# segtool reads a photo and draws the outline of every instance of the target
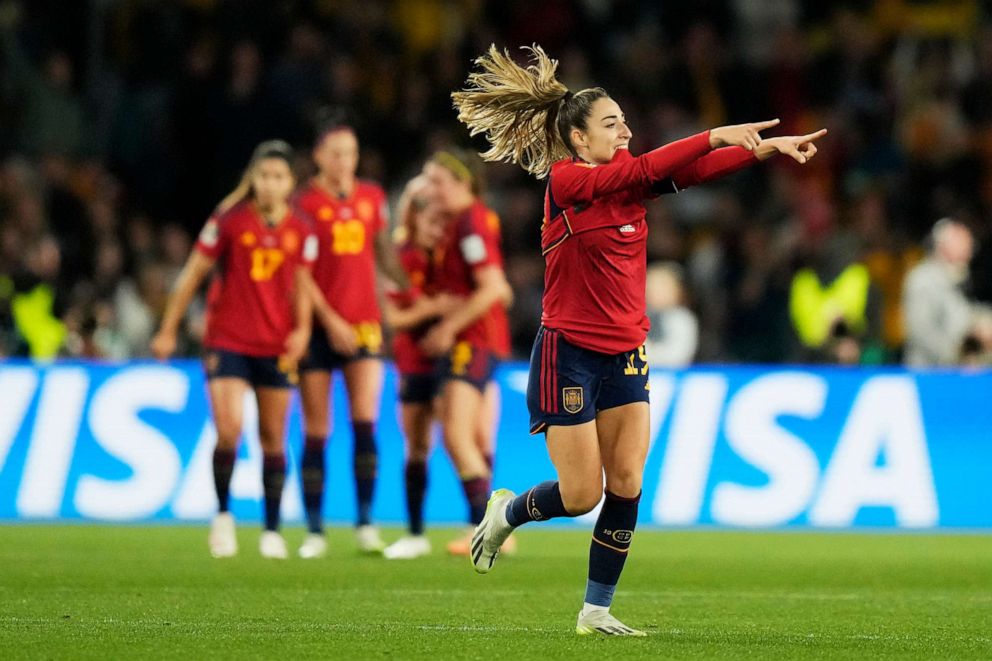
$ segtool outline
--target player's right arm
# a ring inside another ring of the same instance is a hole
[[[395,330],[407,330],[417,327],[427,321],[444,316],[464,299],[444,294],[434,296],[418,296],[409,305],[403,306],[391,296],[385,297],[383,303],[383,313],[386,324]]]
[[[179,276],[174,290],[168,301],[159,330],[151,341],[150,348],[155,358],[162,360],[169,358],[175,351],[179,326],[195,294],[215,263],[213,259],[195,248],[190,255]]]

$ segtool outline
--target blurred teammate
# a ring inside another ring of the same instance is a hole
[[[503,542],[516,526],[532,521],[589,513],[603,498],[605,473],[605,500],[593,532],[585,599],[575,627],[578,634],[646,635],[614,618],[608,611],[635,531],[643,470],[649,444],[648,365],[643,345],[648,328],[645,306],[646,239],[645,199],[718,178],[781,152],[804,164],[817,153],[814,143],[826,130],[800,137],[761,138],[759,131],[777,125],[777,121],[714,128],[635,157],[627,150],[632,135],[618,104],[600,87],[572,93],[554,77],[557,66],[538,46],[531,49],[532,64],[524,69],[493,47],[476,61],[482,70],[469,76],[469,88],[452,94],[461,120],[475,134],[484,133],[491,147],[483,156],[492,161],[514,161],[539,178],[548,178],[541,249],[546,261],[542,324],[532,351],[528,396],[532,433],[543,432],[559,480],[538,484],[519,497],[504,488],[494,492],[472,542],[472,562],[478,573],[490,572]]]
[[[284,443],[286,415],[297,363],[306,350],[311,331],[310,266],[316,257],[317,242],[308,221],[295,214],[288,201],[295,185],[290,146],[280,140],[259,144],[239,187],[222,202],[203,230],[180,275],[151,348],[157,358],[166,359],[175,351],[177,329],[196,291],[215,264],[219,265],[209,292],[204,364],[217,438],[212,464],[219,509],[210,529],[209,546],[214,557],[229,557],[238,553],[234,522],[229,510],[229,486],[242,427],[244,394],[253,388],[258,407],[259,435],[263,451],[264,531],[260,539],[260,553],[267,558],[287,558],[286,544],[279,532],[279,513],[286,469]]]
[[[377,184],[356,179],[359,152],[356,134],[349,126],[333,126],[319,136],[312,155],[319,172],[299,194],[298,203],[313,218],[321,249],[314,271],[313,305],[318,322],[301,366],[300,386],[305,432],[301,471],[304,502],[309,533],[298,552],[304,559],[324,556],[327,545],[323,530],[322,513],[325,473],[325,446],[330,430],[329,396],[332,371],[341,369],[348,394],[354,441],[353,467],[357,501],[356,540],[361,552],[380,552],[385,546],[370,519],[379,457],[375,435],[383,377],[381,316],[377,298],[376,266],[404,289],[407,281],[387,232],[388,216],[385,194]]]
[[[434,414],[434,400],[438,390],[435,360],[422,352],[418,344],[432,323],[444,314],[458,300],[447,296],[433,296],[429,277],[431,273],[433,252],[445,233],[444,219],[439,213],[426,207],[427,180],[422,175],[411,180],[404,191],[398,206],[400,225],[398,254],[411,286],[405,291],[392,293],[384,301],[385,321],[395,332],[393,340],[393,355],[400,380],[399,386],[400,418],[406,446],[404,477],[409,533],[386,548],[383,554],[390,559],[411,559],[431,553],[431,546],[424,534],[423,506],[428,482],[427,465],[431,449]]]
[[[492,464],[491,434],[481,440],[477,432],[481,417],[493,415],[491,405],[487,409],[485,396],[496,358],[506,353],[505,307],[513,296],[503,271],[498,216],[479,199],[480,182],[469,157],[448,152],[438,152],[425,164],[424,175],[428,183],[428,198],[432,207],[445,218],[445,235],[434,257],[434,284],[438,291],[465,299],[430,329],[419,344],[426,355],[439,358],[440,400],[439,413],[445,446],[461,481],[469,507],[469,520],[473,526],[482,521],[490,487]],[[471,533],[448,544],[449,553],[468,554]]]

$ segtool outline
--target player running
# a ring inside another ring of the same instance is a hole
[[[525,69],[494,47],[476,61],[482,70],[469,75],[467,88],[452,95],[460,117],[474,135],[483,133],[492,147],[482,155],[486,160],[516,162],[534,176],[548,179],[541,247],[546,260],[542,323],[533,348],[527,397],[532,433],[542,432],[559,479],[538,484],[519,496],[503,488],[494,492],[472,542],[472,561],[477,573],[489,573],[504,541],[515,528],[528,522],[582,515],[596,506],[606,496],[592,534],[585,602],[577,618],[576,633],[641,636],[645,633],[621,623],[608,611],[634,535],[644,466],[649,445],[648,362],[643,348],[648,328],[645,299],[647,225],[643,200],[714,180],[782,152],[804,165],[817,153],[814,141],[826,133],[825,129],[804,136],[761,138],[760,131],[776,126],[778,120],[714,128],[635,157],[627,151],[632,135],[620,106],[600,87],[572,93],[554,77],[558,65],[537,46],[530,49],[532,61]]]
[[[423,173],[427,181],[429,202],[446,220],[445,236],[434,260],[433,280],[437,290],[464,299],[463,303],[452,310],[431,328],[419,344],[426,355],[439,358],[440,398],[439,413],[445,446],[461,481],[469,507],[469,521],[474,526],[482,521],[491,484],[492,457],[482,445],[477,431],[480,419],[487,412],[485,394],[492,376],[495,360],[504,349],[505,339],[499,335],[498,316],[506,313],[496,310],[509,304],[512,294],[503,272],[498,216],[479,199],[480,179],[472,170],[472,158],[443,150],[435,154],[425,165]],[[466,535],[448,544],[449,553],[467,555],[471,538]]]
[[[308,222],[295,213],[288,201],[294,187],[291,147],[282,141],[269,141],[258,145],[239,187],[223,200],[204,227],[180,275],[150,350],[161,361],[175,352],[177,329],[197,289],[216,263],[218,268],[209,291],[204,362],[213,417],[217,431],[217,444],[213,456],[213,471],[219,511],[212,523],[208,542],[212,556],[219,558],[234,556],[238,549],[234,521],[229,511],[229,487],[242,428],[244,395],[248,388],[253,388],[258,407],[259,435],[263,451],[264,529],[259,543],[262,557],[283,559],[288,556],[285,541],[278,531],[280,507],[286,469],[284,435],[291,385],[296,379],[296,365],[306,349],[311,329],[310,278],[309,269],[317,255],[317,241]]]
[[[312,217],[321,248],[314,269],[313,307],[319,324],[315,327],[306,356],[300,364],[300,386],[305,435],[301,471],[304,503],[309,533],[298,551],[301,558],[317,558],[326,554],[327,544],[323,531],[322,513],[325,473],[325,446],[330,430],[330,391],[332,371],[341,369],[347,389],[354,441],[353,467],[357,501],[356,539],[360,552],[381,552],[385,545],[370,518],[379,461],[375,435],[383,379],[381,314],[377,300],[376,266],[404,289],[407,283],[388,235],[388,212],[385,193],[377,184],[355,178],[359,155],[358,139],[352,127],[337,124],[322,132],[311,154],[319,172],[298,195],[298,204]]]

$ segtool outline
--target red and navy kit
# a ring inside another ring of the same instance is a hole
[[[398,331],[394,334],[392,347],[394,360],[400,377],[400,389],[399,398],[402,403],[428,403],[432,401],[437,391],[438,383],[435,360],[424,353],[418,346],[432,323],[429,321],[416,328]],[[402,308],[411,306],[416,299],[423,295],[426,287],[431,266],[429,254],[408,241],[400,246],[397,252],[400,263],[408,277],[410,285],[408,290],[400,292],[392,292],[388,294],[395,305]]]
[[[625,361],[642,347],[649,328],[645,299],[647,222],[644,200],[718,178],[757,162],[752,152],[736,147],[711,150],[707,131],[659,148],[637,157],[620,148],[609,164],[595,165],[575,159],[559,161],[551,167],[545,201],[545,218],[542,228],[542,251],[546,260],[542,326],[552,332],[558,361],[545,361],[545,332],[538,335],[532,355],[528,400],[531,405],[532,430],[551,424],[576,424],[586,421],[588,405],[593,413],[606,407],[597,401],[600,386],[596,383],[563,385],[571,377],[566,373],[548,376],[547,369],[565,370],[561,355],[576,349]],[[613,406],[645,399],[643,384],[630,382],[628,400],[610,395],[605,401]],[[541,383],[557,383],[556,392],[541,397]],[[614,379],[614,368],[603,366],[602,378]],[[563,388],[569,388],[570,407],[563,407]],[[584,404],[574,412],[576,397]]]
[[[297,195],[296,204],[312,217],[320,245],[319,255],[313,270],[315,282],[332,308],[355,329],[359,352],[353,358],[381,356],[382,350],[381,312],[377,301],[375,243],[379,233],[388,229],[388,208],[384,191],[374,183],[358,180],[350,195],[342,198],[312,181]],[[331,370],[342,366],[349,358],[337,354],[330,348],[325,329],[318,324],[314,328],[309,353],[301,364],[301,369],[320,369]]]
[[[246,376],[242,374],[226,374],[223,368],[239,361],[224,357],[225,352],[247,357],[273,360],[283,353],[285,340],[296,324],[292,293],[296,268],[312,266],[317,254],[317,242],[309,222],[292,210],[278,225],[271,226],[266,223],[251,200],[246,200],[210,218],[199,235],[195,249],[219,264],[208,294],[207,325],[204,346],[215,353],[207,357],[207,376]],[[264,381],[265,369],[258,368],[249,382]]]
[[[502,268],[503,262],[500,244],[500,222],[497,214],[477,199],[473,205],[451,222],[441,245],[434,252],[434,289],[467,298],[472,295],[476,287],[475,274],[477,270],[490,266]],[[493,308],[460,332],[452,349],[438,364],[443,379],[458,379],[468,381],[483,391],[491,377],[496,357],[508,354],[509,334],[501,322],[505,322],[505,313],[494,309],[503,307],[501,303],[495,303]]]

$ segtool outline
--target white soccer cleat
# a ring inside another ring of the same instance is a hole
[[[384,549],[383,554],[386,559],[413,559],[430,554],[431,550],[431,545],[428,539],[420,534],[413,536],[406,536],[398,540]]]
[[[513,492],[506,489],[498,489],[492,493],[487,505],[486,512],[482,522],[478,525],[472,538],[470,557],[476,572],[483,574],[488,573],[494,564],[505,541],[513,531],[513,527],[507,522],[505,514],[506,507],[516,496]]]
[[[605,609],[601,610],[597,609],[587,612],[580,612],[575,630],[578,635],[585,635],[598,634],[606,636],[620,636],[643,637],[647,636],[646,632],[634,629],[622,623]]]
[[[228,512],[217,513],[212,521],[208,538],[208,543],[211,555],[215,558],[226,558],[235,556],[238,551],[235,523],[232,515]]]
[[[380,536],[378,529],[371,525],[361,525],[356,528],[356,541],[359,552],[374,554],[381,553],[386,547],[386,545]]]
[[[299,557],[305,559],[315,559],[324,557],[327,551],[328,545],[327,541],[324,535],[317,533],[309,533],[298,550]]]
[[[275,531],[267,530],[262,532],[259,543],[259,550],[262,557],[272,559],[287,559],[289,555],[286,543],[281,534]]]

